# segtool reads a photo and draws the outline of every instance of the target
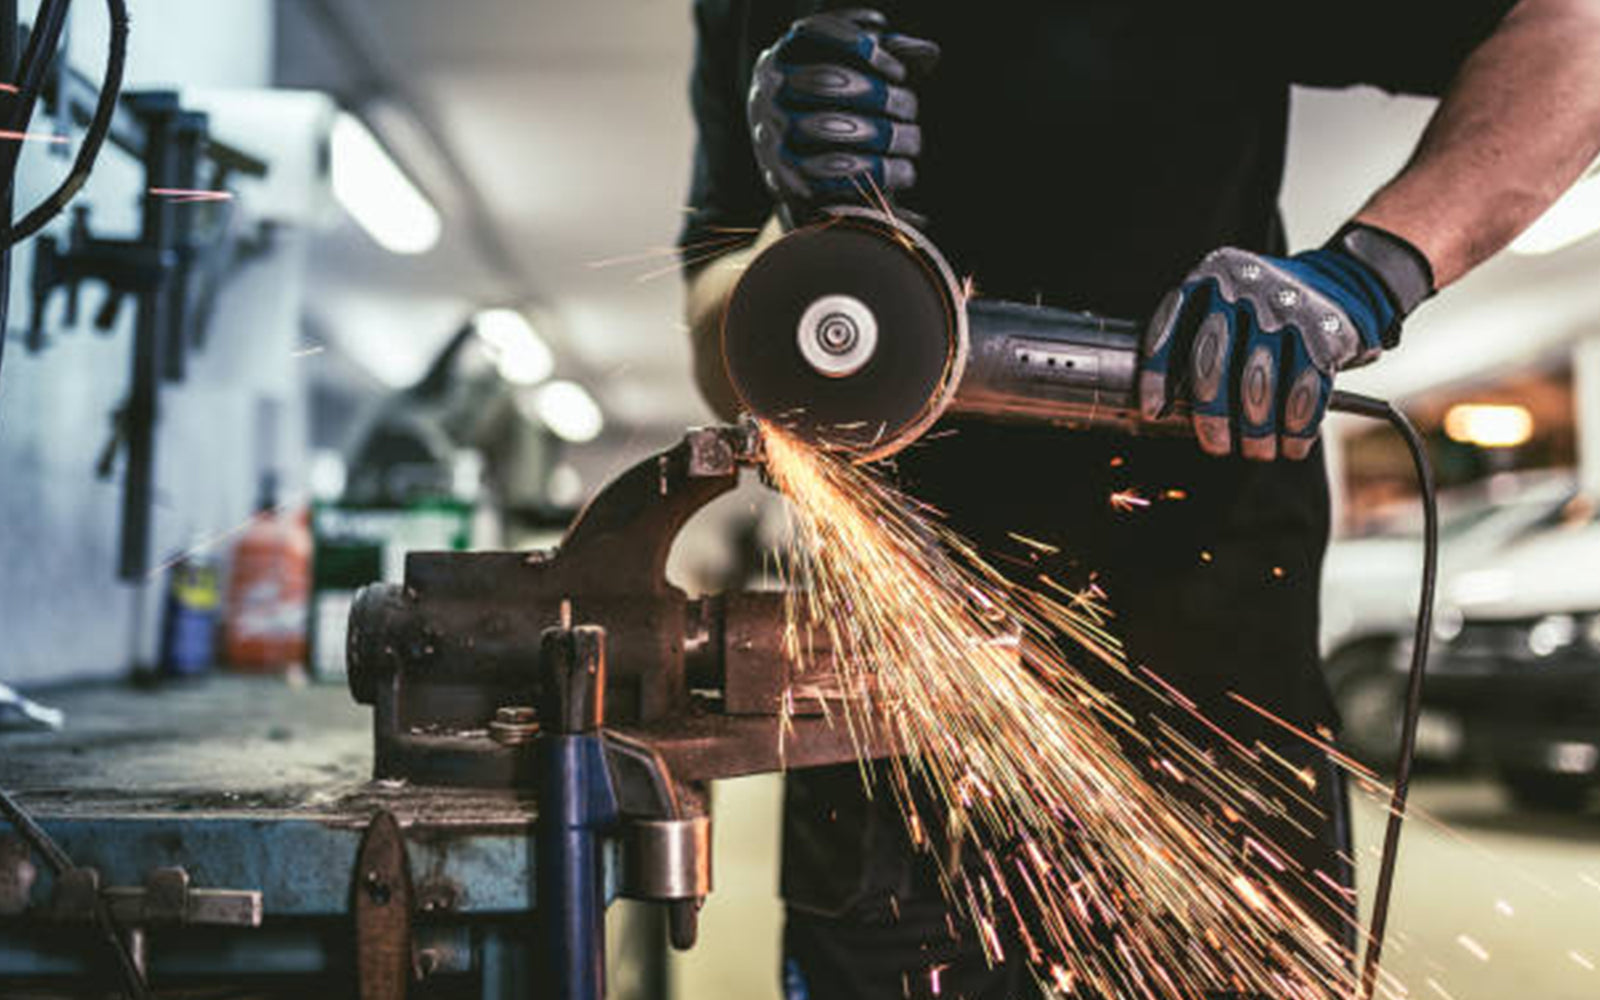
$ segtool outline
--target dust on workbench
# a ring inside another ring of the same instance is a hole
[[[502,792],[413,788],[400,783],[372,782],[372,710],[355,703],[344,685],[293,685],[274,677],[219,676],[146,690],[119,683],[50,690],[43,699],[67,713],[62,731],[0,733],[0,786],[16,792],[40,816],[126,816],[132,814],[236,814],[256,817],[289,814],[339,821],[364,821],[379,804],[406,817],[518,823],[525,821],[530,809]]]

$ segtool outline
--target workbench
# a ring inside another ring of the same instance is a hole
[[[439,981],[476,982],[468,996],[526,995],[533,892],[532,802],[512,791],[421,787],[402,782],[372,782],[372,725],[369,711],[353,702],[345,686],[291,685],[282,678],[219,677],[144,690],[114,684],[57,690],[40,697],[67,714],[62,732],[0,733],[0,786],[12,791],[79,866],[97,869],[103,886],[142,887],[157,870],[182,867],[191,887],[237,903],[259,891],[260,926],[152,926],[144,942],[153,983],[234,979],[247,973],[353,984],[356,960],[352,908],[358,849],[373,817],[386,810],[400,823],[413,887],[416,948],[424,971]],[[102,958],[88,923],[74,926],[51,912],[55,885],[47,867],[35,856],[36,878],[28,889],[19,841],[0,821],[0,984],[78,976]],[[615,859],[605,865],[608,898],[614,897]],[[210,922],[227,922],[241,911],[223,906]]]

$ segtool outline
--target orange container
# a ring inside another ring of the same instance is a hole
[[[258,512],[233,549],[224,621],[223,657],[229,666],[246,672],[279,672],[302,668],[307,657],[307,614],[309,602],[312,538],[306,510],[290,514],[268,506]]]

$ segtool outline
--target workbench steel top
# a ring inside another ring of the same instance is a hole
[[[344,685],[290,684],[280,677],[220,676],[144,689],[123,685],[98,685],[43,692],[38,699],[67,713],[62,732],[0,732],[0,784],[42,818],[121,818],[159,814],[247,817],[257,819],[299,817],[364,826],[376,808],[387,808],[406,824],[526,827],[534,815],[531,800],[498,790],[421,788],[403,783],[372,782],[371,710],[354,703]]]
[[[77,864],[97,867],[107,885],[138,885],[157,866],[183,865],[201,888],[261,889],[268,917],[344,914],[360,837],[380,809],[394,814],[402,828],[418,891],[444,911],[459,913],[529,913],[534,901],[532,834],[535,811],[532,799],[508,790],[435,788],[371,780],[371,711],[354,703],[343,685],[290,685],[282,679],[220,676],[148,690],[108,685],[43,692],[39,699],[66,712],[62,732],[0,733],[0,783],[32,812]],[[32,893],[36,905],[47,901],[54,880],[43,870]],[[615,895],[615,851],[607,847],[607,896]],[[13,834],[0,822],[0,838]]]

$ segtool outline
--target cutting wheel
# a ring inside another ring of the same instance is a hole
[[[729,378],[744,408],[758,418],[788,429],[806,440],[869,460],[891,454],[920,435],[945,410],[966,359],[966,329],[957,289],[946,263],[919,234],[878,213],[849,213],[790,233],[756,258],[737,284],[724,317],[722,346]]]

